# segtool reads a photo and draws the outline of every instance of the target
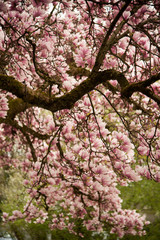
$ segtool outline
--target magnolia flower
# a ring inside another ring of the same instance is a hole
[[[130,11],[125,11],[123,14],[123,18],[126,20],[130,17],[131,13]]]

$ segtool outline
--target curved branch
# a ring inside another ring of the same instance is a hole
[[[140,92],[148,96],[147,94],[149,94],[149,98],[150,96],[153,100],[153,96],[154,94],[149,93],[149,89],[146,88],[148,87],[155,82],[159,80],[160,80],[160,73],[157,74],[152,76],[148,79],[144,81],[130,84],[131,85],[126,85],[126,87],[122,88],[122,89],[121,93],[122,97],[126,97],[127,98],[131,97],[134,92]],[[158,101],[158,96],[156,96]],[[155,98],[154,100],[156,101]]]
[[[159,105],[160,105],[160,97],[156,95],[149,89],[145,89],[141,91],[141,92],[147,96],[152,99]]]
[[[17,114],[23,112],[27,109],[33,106],[29,104],[24,102],[23,100],[19,98],[14,99],[10,98],[12,99],[9,99],[9,109],[7,113],[7,118],[14,119]]]
[[[160,102],[159,98],[152,93],[146,88],[160,79],[160,73],[152,76],[148,79],[144,81],[136,83],[129,84],[127,80],[123,74],[113,69],[109,69],[104,71],[103,71],[88,77],[88,78],[68,93],[67,93],[60,97],[55,97],[53,96],[50,98],[43,92],[37,90],[33,90],[15,79],[13,77],[4,75],[0,75],[0,88],[4,90],[8,91],[20,98],[26,103],[29,104],[26,106],[35,106],[43,108],[52,112],[55,112],[59,110],[66,109],[71,109],[75,103],[79,100],[86,94],[91,91],[100,84],[110,80],[117,80],[120,85],[121,89],[121,93],[122,97],[129,98],[135,92],[140,92],[148,96],[153,99],[159,104]],[[22,103],[22,109],[25,107]]]
[[[49,103],[49,98],[43,93],[39,91],[35,91],[23,84],[14,78],[15,77],[4,75],[0,75],[0,88],[3,90],[9,91],[10,92],[19,98],[20,98],[25,102],[36,106],[39,100],[40,101],[42,102],[38,105],[43,105],[47,103]]]
[[[123,74],[113,69],[109,69],[101,72],[99,72],[91,76],[90,76],[84,81],[68,93],[67,93],[60,97],[55,97],[53,96],[49,97],[43,92],[37,90],[33,90],[15,79],[14,77],[4,75],[0,75],[0,88],[4,90],[8,91],[20,98],[25,102],[30,105],[40,107],[52,111],[50,112],[55,112],[59,110],[66,109],[71,109],[75,103],[76,102],[81,99],[84,95],[93,90],[96,86],[109,80],[117,80],[122,88],[126,87],[128,85],[128,81],[127,80]]]

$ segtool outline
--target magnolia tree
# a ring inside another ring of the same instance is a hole
[[[160,4],[158,0],[126,0],[122,1],[114,0],[34,0],[12,0],[0,1],[0,99],[0,166],[16,168],[23,173],[25,178],[24,183],[29,198],[22,213],[16,208],[11,217],[7,213],[3,214],[3,219],[12,221],[18,218],[24,218],[29,221],[40,223],[48,221],[51,228],[67,228],[74,232],[73,218],[81,218],[85,227],[89,230],[100,231],[107,227],[112,233],[116,233],[121,237],[125,234],[144,234],[143,227],[146,222],[144,217],[132,210],[122,209],[118,186],[127,184],[132,181],[139,181],[143,177],[160,182],[160,122],[160,45]],[[18,153],[24,157],[15,157]]]

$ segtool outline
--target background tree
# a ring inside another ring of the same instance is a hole
[[[159,125],[159,86],[160,74],[159,70],[160,10],[159,1],[107,1],[78,0],[74,1],[27,1],[10,0],[0,2],[0,44],[1,64],[0,87],[1,91],[0,114],[0,147],[1,151],[0,162],[1,166],[11,166],[26,174],[24,184],[30,197],[22,212],[18,210],[14,211],[12,216],[8,217],[7,213],[3,213],[3,219],[12,221],[18,218],[24,218],[28,221],[34,220],[38,223],[44,223],[46,219],[50,221],[50,227],[62,229],[66,227],[73,233],[74,224],[72,220],[78,216],[88,230],[101,231],[106,227],[121,237],[125,234],[143,234],[144,217],[132,210],[124,210],[121,206],[120,192],[116,185],[126,185],[131,181],[139,181],[142,176],[160,182],[159,163],[160,130]],[[14,151],[25,154],[24,158],[15,158]],[[59,212],[54,212],[59,206]]]

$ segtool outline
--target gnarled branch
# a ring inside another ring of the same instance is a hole
[[[80,84],[68,93],[67,93],[60,97],[48,96],[43,92],[37,90],[33,90],[15,79],[14,77],[4,75],[0,75],[0,88],[4,90],[8,91],[20,98],[26,103],[31,105],[34,106],[40,107],[52,111],[50,112],[55,112],[59,110],[72,108],[72,106],[86,94],[91,91],[97,86],[100,84],[110,80],[117,80],[122,88],[126,87],[128,85],[128,81],[127,80],[123,74],[113,69],[109,69],[104,71],[93,74],[92,73],[92,77],[90,76]]]
[[[126,97],[127,98],[131,97],[134,92],[140,92],[146,95],[148,94],[149,89],[146,88],[148,87],[155,82],[159,80],[160,80],[160,73],[157,74],[152,76],[146,80],[141,82],[133,83],[129,85],[125,85],[127,86],[123,88],[122,89],[121,93],[122,97]],[[151,95],[149,96],[153,99]]]

